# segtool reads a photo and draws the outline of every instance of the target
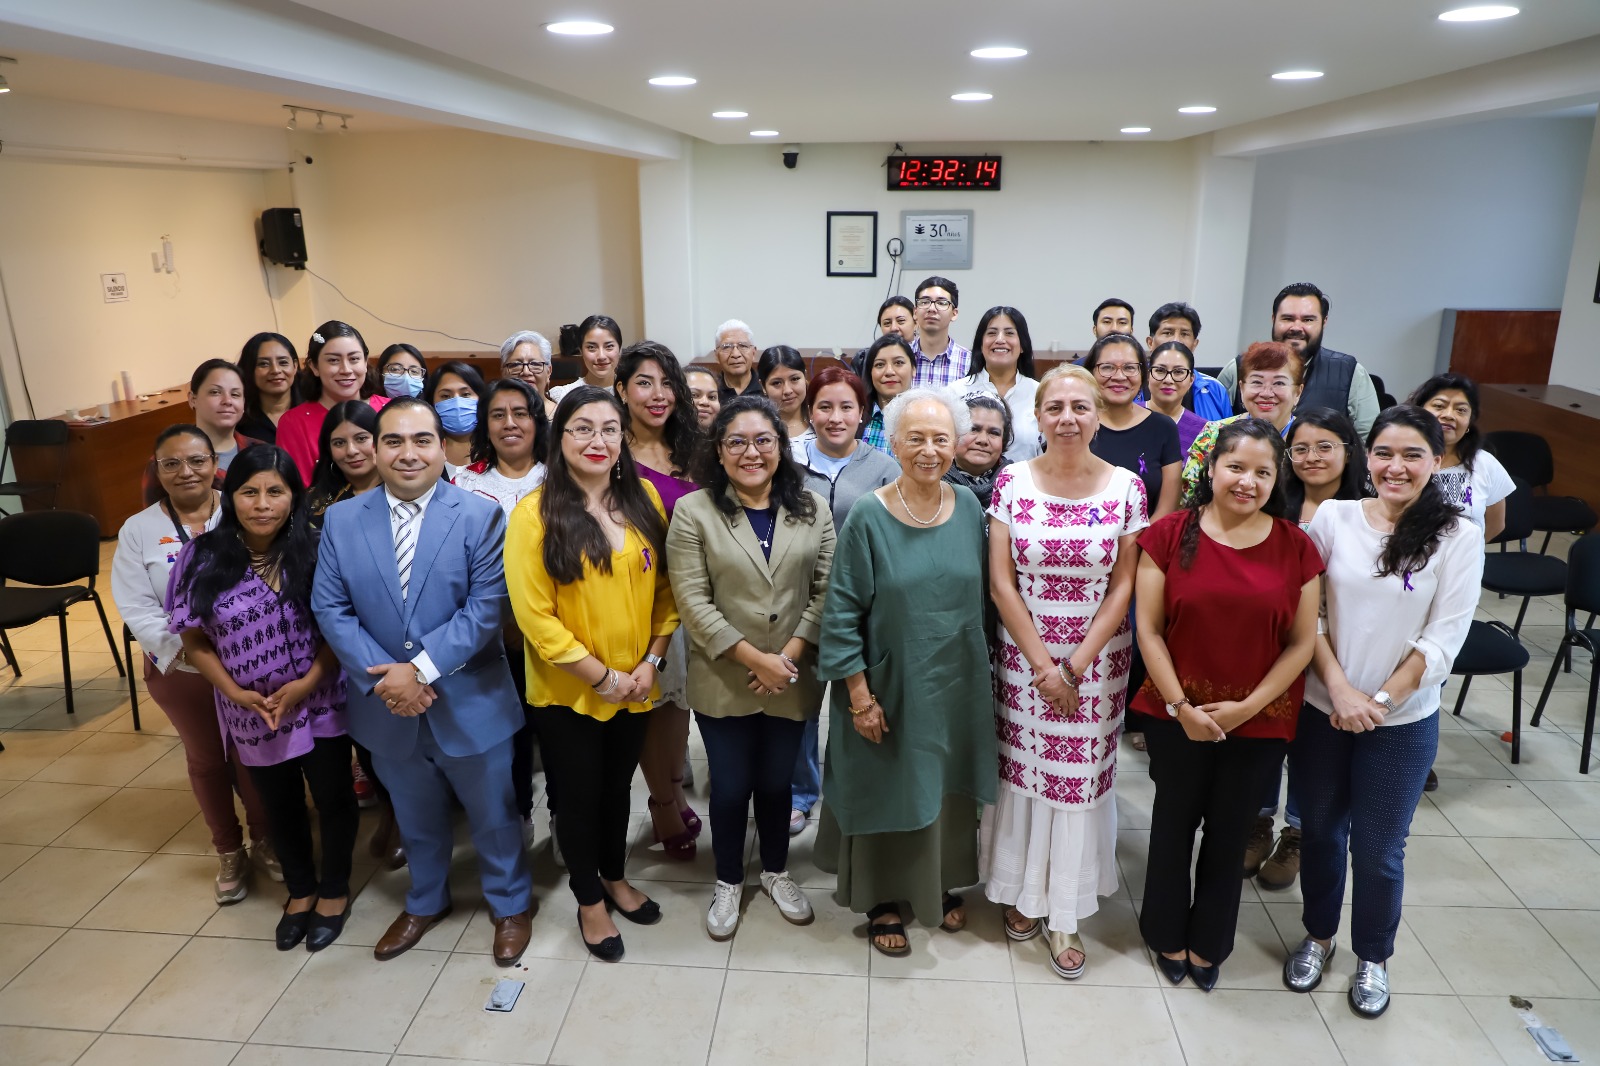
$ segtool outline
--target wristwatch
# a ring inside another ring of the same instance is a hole
[[[1372,697],[1373,701],[1384,707],[1386,713],[1393,714],[1396,709],[1393,699],[1386,690],[1380,690]]]
[[[1178,717],[1179,712],[1179,708],[1186,705],[1193,706],[1187,698],[1181,698],[1179,701],[1166,703],[1165,706],[1167,712],[1170,717],[1174,718]]]
[[[663,656],[657,655],[650,653],[646,653],[642,658],[642,662],[650,664],[656,669],[659,674],[663,669],[665,660]]]

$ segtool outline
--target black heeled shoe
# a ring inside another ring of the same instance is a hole
[[[630,912],[620,907],[609,893],[603,891],[604,902],[608,910],[612,910],[634,924],[645,926],[653,925],[660,921],[662,914],[662,910],[657,902],[647,898],[645,903]]]
[[[313,953],[320,951],[332,944],[342,932],[351,907],[351,898],[347,896],[343,910],[337,915],[328,916],[317,913],[314,909],[310,912],[311,918],[305,937],[306,949]]]
[[[306,937],[314,911],[309,909],[303,913],[291,914],[285,910],[276,926],[275,939],[277,951],[288,951],[299,945]]]
[[[1174,986],[1182,984],[1189,971],[1186,959],[1173,959],[1158,952],[1154,956],[1158,968],[1164,977]]]
[[[1189,960],[1186,965],[1188,975],[1201,990],[1208,993],[1213,990],[1220,976],[1220,964],[1213,964],[1209,966],[1200,966]]]
[[[578,914],[578,926],[581,940],[589,953],[599,960],[612,963],[620,961],[624,955],[624,945],[620,934],[607,937],[597,944],[589,942],[584,935],[580,910]]]

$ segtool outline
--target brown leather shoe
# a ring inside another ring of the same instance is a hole
[[[369,850],[373,857],[390,869],[398,869],[406,865],[406,856],[392,807],[387,804],[380,804],[379,816],[373,833],[369,841]]]
[[[496,965],[511,966],[518,962],[524,953],[530,941],[532,910],[492,920],[495,928],[493,951]]]
[[[429,916],[416,915],[403,911],[390,926],[374,948],[374,956],[379,961],[386,961],[402,954],[416,945],[427,931],[448,917],[454,908],[447,906],[442,912]]]

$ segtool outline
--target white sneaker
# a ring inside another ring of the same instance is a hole
[[[772,873],[763,871],[760,876],[762,890],[775,904],[784,918],[792,924],[807,925],[813,921],[814,913],[808,899],[787,872]]]
[[[724,941],[734,936],[739,923],[743,886],[725,883],[718,880],[715,886],[713,899],[706,916],[706,929],[713,940]]]
[[[229,905],[243,900],[248,894],[248,854],[242,847],[234,852],[219,853],[219,869],[215,881],[214,900],[219,905]]]

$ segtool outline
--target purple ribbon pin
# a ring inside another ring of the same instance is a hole
[[[1403,574],[1403,587],[1405,591],[1411,592],[1415,590],[1410,580],[1412,574],[1412,570],[1406,570]]]
[[[647,547],[643,549],[644,569],[646,571],[650,571],[652,564],[652,557],[651,550]]]
[[[1147,473],[1147,467],[1145,455],[1141,453],[1138,459],[1138,469],[1139,475],[1143,478]]]
[[[1466,486],[1464,494],[1464,503],[1470,507],[1472,503],[1472,490],[1470,484]]]

